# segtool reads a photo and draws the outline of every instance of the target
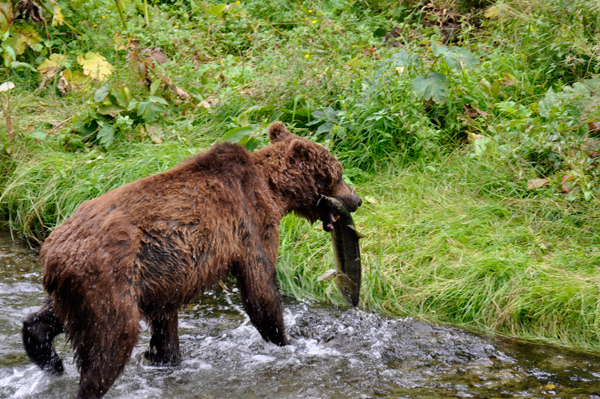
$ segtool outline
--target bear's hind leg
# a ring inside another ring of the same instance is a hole
[[[81,399],[102,398],[123,371],[137,342],[139,334],[139,314],[137,306],[127,294],[118,299],[113,299],[109,296],[105,297],[101,307],[96,308],[88,307],[79,312],[78,328],[68,332],[75,350],[75,356],[80,373],[79,389],[76,398]]]
[[[62,361],[53,346],[53,340],[59,334],[64,332],[63,326],[56,317],[48,299],[46,299],[44,305],[40,311],[29,315],[23,322],[22,339],[27,354],[32,361],[42,369],[58,375],[64,373],[64,367]]]
[[[156,366],[176,366],[180,364],[181,360],[179,349],[178,324],[178,315],[176,310],[162,315],[151,320],[151,329],[152,335],[149,347],[145,353],[145,357],[149,360],[151,365]]]

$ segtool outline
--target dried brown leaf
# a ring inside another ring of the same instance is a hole
[[[527,186],[527,190],[537,189],[548,185],[549,182],[547,178],[539,178],[537,179],[533,179],[528,181]]]
[[[469,142],[473,142],[484,137],[483,135],[474,133],[467,131],[468,139]]]
[[[589,122],[588,125],[588,130],[590,134],[600,134],[600,122]]]
[[[141,56],[149,61],[155,61],[159,64],[163,64],[170,61],[170,60],[160,47],[154,49],[148,48],[144,48],[138,51]]]
[[[566,194],[570,193],[574,188],[574,177],[569,175],[565,175],[561,180],[561,193]]]

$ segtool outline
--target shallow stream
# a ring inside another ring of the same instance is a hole
[[[457,329],[428,324],[410,319],[392,319],[361,311],[304,303],[286,299],[285,321],[291,344],[282,348],[264,343],[241,309],[237,292],[220,289],[207,293],[180,313],[180,335],[183,364],[175,368],[152,368],[144,362],[143,353],[149,342],[149,334],[146,328],[129,364],[105,398],[242,398],[246,399],[263,398],[439,398],[448,397],[471,398],[581,398],[600,399],[600,358],[544,346],[490,338]],[[78,377],[69,346],[62,337],[57,338],[56,346],[65,361],[66,371],[60,378],[47,375],[30,363],[22,349],[20,331],[23,318],[29,313],[38,309],[44,296],[41,283],[42,270],[35,250],[11,241],[8,234],[0,232],[0,398],[72,398],[78,387]]]

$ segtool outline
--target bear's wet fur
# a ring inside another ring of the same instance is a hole
[[[276,263],[279,239],[278,228],[283,216],[292,211],[314,223],[317,219],[316,204],[321,195],[338,198],[352,212],[360,206],[360,199],[342,178],[342,166],[324,147],[290,133],[282,123],[276,122],[268,128],[271,144],[253,153],[236,144],[222,143],[168,171],[138,180],[82,204],[73,215],[51,233],[40,251],[45,270],[43,283],[48,296],[41,310],[29,316],[24,322],[23,342],[30,359],[43,369],[60,374],[64,366],[51,344],[55,336],[65,331],[74,349],[76,362],[81,375],[77,398],[98,398],[103,396],[123,370],[138,339],[141,319],[149,323],[152,336],[146,356],[153,365],[177,365],[180,361],[179,342],[177,330],[179,309],[229,273],[237,279],[244,308],[264,340],[280,345],[286,345],[281,299],[276,280]]]

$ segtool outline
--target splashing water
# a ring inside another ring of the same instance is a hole
[[[481,398],[485,397],[580,398],[600,399],[600,358],[550,347],[484,337],[457,329],[428,324],[410,319],[392,319],[360,311],[303,303],[286,299],[285,322],[291,345],[280,347],[264,342],[241,309],[237,291],[210,291],[181,311],[179,332],[183,363],[177,368],[161,368],[148,366],[142,355],[149,342],[149,332],[144,324],[140,340],[124,373],[107,394],[105,398],[245,398],[313,398],[318,399],[367,398],[431,398],[444,397]],[[26,315],[38,309],[44,296],[41,281],[42,271],[36,251],[12,242],[6,233],[0,233],[0,398],[71,398],[77,390],[79,376],[73,362],[72,351],[61,335],[55,340],[56,347],[65,361],[66,371],[62,377],[50,376],[31,364],[22,347],[20,333],[22,322]]]

